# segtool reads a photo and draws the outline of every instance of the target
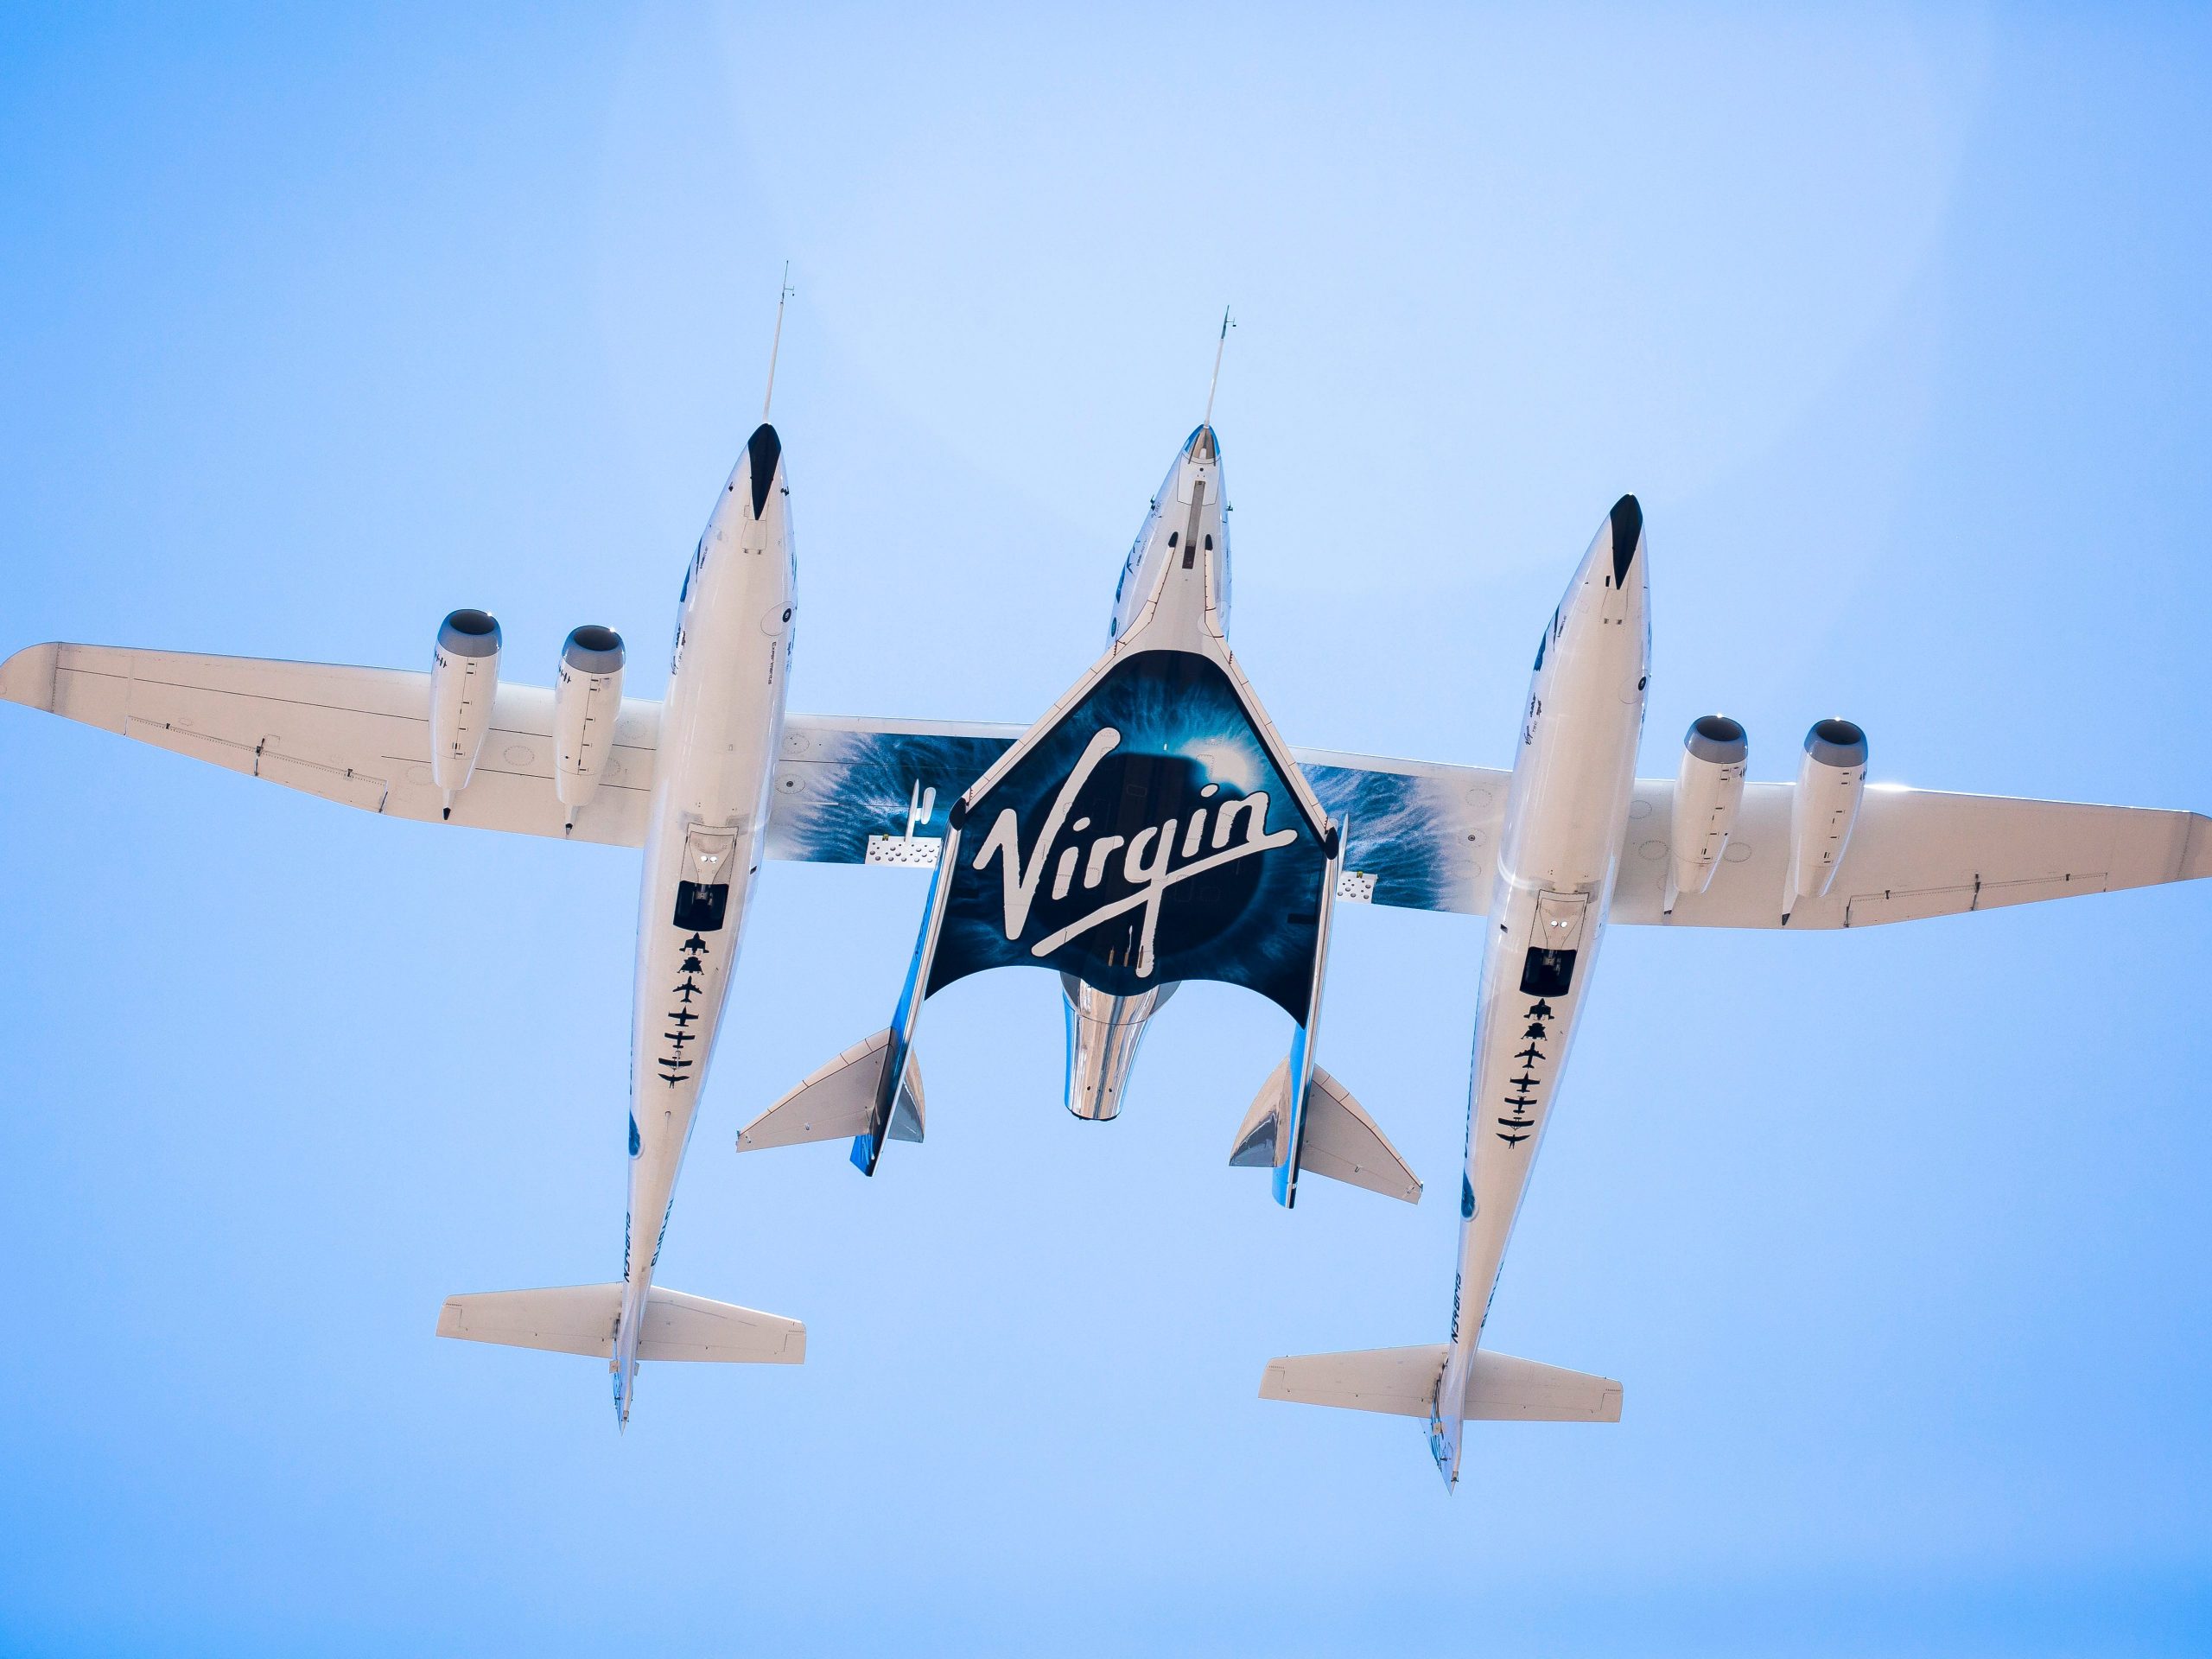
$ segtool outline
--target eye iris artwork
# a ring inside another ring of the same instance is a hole
[[[1113,995],[1135,995],[1164,980],[1207,978],[1248,985],[1297,1015],[1304,1013],[1325,859],[1319,836],[1305,817],[1220,670],[1202,657],[1152,651],[1119,663],[1059,728],[977,803],[968,823],[979,837],[952,874],[943,938],[928,987],[931,992],[989,966],[1032,965],[1061,969]]]

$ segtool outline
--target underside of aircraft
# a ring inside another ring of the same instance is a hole
[[[736,1136],[741,1153],[830,1139],[873,1176],[892,1141],[922,1141],[927,1123],[917,1041],[927,999],[961,977],[1007,965],[1052,972],[1065,997],[1067,1109],[1101,1122],[1122,1109],[1146,1026],[1192,978],[1243,985],[1289,1017],[1288,1048],[1229,1136],[1229,1162],[1268,1172],[1276,1201],[1291,1207],[1307,1173],[1415,1203],[1424,1186],[1378,1124],[1319,1059],[1332,915],[1352,903],[1479,917],[1482,952],[1453,1291],[1440,1343],[1270,1362],[1262,1395],[1422,1418],[1440,1471],[1455,1483],[1468,1420],[1617,1421],[1622,1385],[1484,1348],[1482,1326],[1608,924],[1802,931],[1884,925],[2212,875],[2212,819],[2187,812],[1945,793],[1869,782],[1867,735],[1842,718],[1813,723],[1784,782],[1749,782],[1749,736],[1720,714],[1692,723],[1673,777],[1634,775],[1649,682],[1649,544],[1641,504],[1625,495],[1606,513],[1540,639],[1507,770],[1302,749],[1286,743],[1229,647],[1229,543],[1221,451],[1210,414],[1178,450],[1120,573],[1107,647],[1029,727],[786,712],[796,588],[784,442],[766,418],[745,446],[685,570],[667,698],[628,696],[621,637],[596,626],[570,634],[550,688],[505,679],[497,620],[464,608],[439,626],[429,671],[332,665],[63,643],[29,645],[0,664],[0,696],[357,810],[445,829],[499,831],[643,849],[622,1276],[607,1284],[453,1296],[440,1313],[439,1335],[603,1357],[626,1423],[641,1360],[803,1361],[799,1322],[659,1287],[653,1274],[737,957],[751,881],[766,858],[929,871],[912,957],[882,982],[888,1019],[753,1118]]]

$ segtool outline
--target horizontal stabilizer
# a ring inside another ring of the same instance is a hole
[[[1424,1418],[1429,1417],[1447,1351],[1446,1344],[1434,1344],[1283,1357],[1270,1361],[1263,1375],[1259,1397]],[[1462,1415],[1468,1421],[1618,1421],[1621,1414],[1622,1386],[1618,1382],[1479,1349],[1471,1360]]]
[[[887,1030],[848,1050],[810,1075],[738,1133],[736,1146],[739,1152],[829,1140],[849,1139],[870,1132],[872,1111],[887,1058],[892,1033]],[[903,1083],[889,1128],[889,1139],[919,1142],[924,1139],[925,1108],[918,1058],[910,1052]]]
[[[1418,1203],[1423,1185],[1354,1097],[1332,1077],[1318,1065],[1314,1068],[1307,1100],[1302,1169],[1410,1203]],[[1230,1161],[1233,1166],[1272,1168],[1285,1156],[1284,1126],[1288,1121],[1290,1078],[1287,1058],[1271,1073],[1239,1129]]]
[[[437,1336],[610,1358],[625,1287],[613,1283],[451,1296],[443,1304],[437,1327]],[[800,1363],[804,1359],[805,1330],[803,1322],[656,1287],[650,1288],[638,1355],[639,1360],[680,1360],[737,1363]]]

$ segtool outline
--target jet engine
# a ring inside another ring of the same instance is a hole
[[[1173,995],[1178,984],[1171,982],[1130,997],[1118,997],[1090,986],[1073,975],[1063,973],[1061,979],[1066,1003],[1067,1068],[1065,1102],[1069,1110],[1078,1118],[1103,1122],[1116,1117],[1149,1017]]]
[[[1832,718],[1816,721],[1808,733],[1793,804],[1789,883],[1782,913],[1785,924],[1801,899],[1826,895],[1841,861],[1863,795],[1869,748],[1862,728],[1849,721]]]
[[[441,625],[435,646],[430,694],[430,759],[434,783],[444,792],[443,816],[449,818],[454,797],[467,785],[490,728],[497,684],[501,633],[495,618],[481,610],[461,609],[452,612]]]
[[[620,709],[626,652],[620,634],[601,626],[586,625],[570,632],[562,650],[555,700],[555,786],[557,798],[568,809],[568,821],[572,826],[576,812],[594,797],[610,759]]]
[[[1718,714],[1699,717],[1688,729],[1675,793],[1670,842],[1672,854],[1664,910],[1671,914],[1678,893],[1702,894],[1707,888],[1727,842],[1744,793],[1748,748],[1745,728],[1735,720]]]

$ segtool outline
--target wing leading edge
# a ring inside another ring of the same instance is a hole
[[[1828,893],[1799,899],[1787,924],[1789,931],[1866,926],[2212,876],[2212,819],[2193,812],[1920,791],[1899,785],[1870,785]],[[1789,861],[1793,784],[1749,784],[1723,859],[1705,894],[1682,894],[1671,918],[1661,914],[1674,782],[1639,781],[1611,916],[1618,922],[1733,928],[1780,928]]]
[[[429,772],[429,675],[415,671],[60,643],[26,647],[0,664],[0,696],[253,777],[384,816],[436,822],[444,803]],[[950,805],[1004,754],[1025,728],[1012,725],[791,715],[785,723],[766,854],[787,861],[933,866]],[[1414,908],[1478,912],[1484,906],[1507,772],[1294,749],[1294,755],[1331,816],[1350,829],[1341,897]],[[642,845],[662,709],[656,700],[625,697],[602,789],[570,829],[553,787],[553,691],[502,681],[496,696],[492,728],[471,783],[454,803],[451,822],[473,827],[613,845]]]
[[[412,671],[65,644],[29,646],[0,664],[0,696],[285,786],[386,816],[436,822],[443,799],[429,775],[429,675]],[[1872,785],[1829,894],[1801,901],[1788,924],[1792,930],[1863,926],[2212,876],[2212,819],[2192,812],[1958,794]],[[1014,725],[792,715],[786,721],[766,852],[779,860],[934,866],[947,810],[1022,734]],[[1479,915],[1486,907],[1510,773],[1497,770],[1296,748],[1292,753],[1325,808],[1348,832],[1338,897],[1409,908]],[[658,701],[625,697],[606,784],[569,831],[553,787],[553,692],[503,682],[476,777],[454,805],[455,823],[617,846],[642,844],[661,718]],[[1735,928],[1779,928],[1794,784],[1751,784],[1712,887],[1662,916],[1674,781],[1638,781],[1612,915],[1619,923]]]
[[[429,676],[423,672],[65,644],[29,646],[0,664],[0,696],[274,783],[385,816],[437,822],[445,799],[430,778]],[[554,788],[554,695],[550,688],[499,684],[489,732],[471,783],[454,803],[451,821],[476,827],[615,845],[642,845],[660,720],[659,703],[625,698],[601,791],[569,830]]]
[[[1828,895],[1800,900],[1787,925],[1795,930],[1863,926],[2212,876],[2212,819],[2193,812],[1963,794],[1871,785]],[[827,861],[934,865],[946,809],[1021,733],[1013,726],[796,717],[788,723],[770,855]],[[1492,769],[1298,748],[1291,751],[1330,816],[1345,825],[1348,840],[1338,897],[1402,907],[1479,915],[1486,910],[1511,774]],[[1675,781],[1650,779],[1637,783],[1611,918],[1627,924],[1738,928],[1780,928],[1795,784],[1750,784],[1726,855],[1706,893],[1682,897],[1671,917],[1662,915]]]

